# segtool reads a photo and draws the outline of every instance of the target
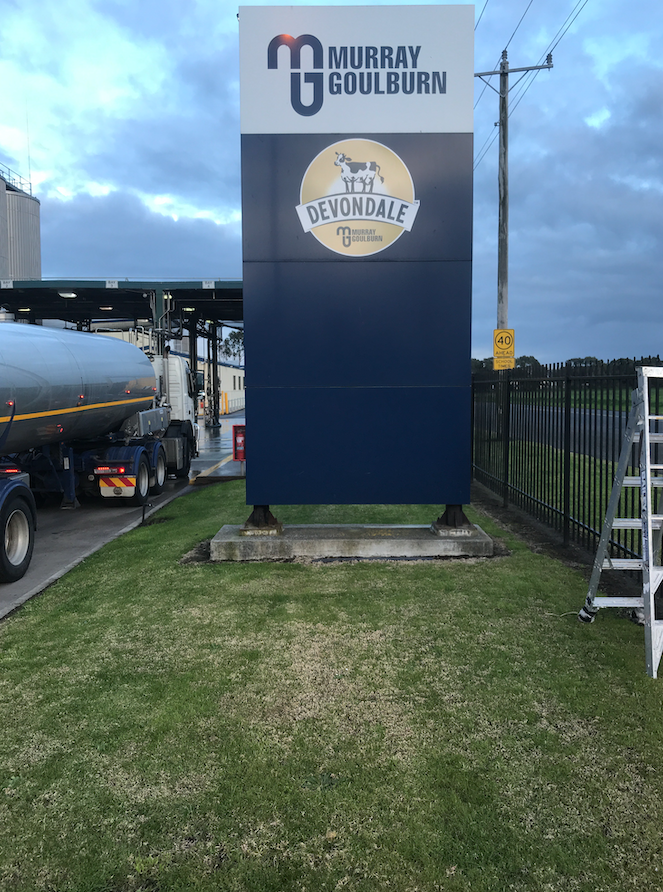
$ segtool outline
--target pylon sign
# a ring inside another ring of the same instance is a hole
[[[307,503],[468,502],[470,475],[470,320],[472,197],[473,47],[474,10],[470,5],[388,7],[240,7],[240,46],[245,340],[247,369],[246,408],[252,460],[248,463],[247,500],[250,504]],[[411,462],[413,431],[418,461]],[[296,427],[296,449],[287,432]]]

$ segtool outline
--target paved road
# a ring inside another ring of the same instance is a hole
[[[78,509],[62,510],[56,506],[41,507],[38,511],[38,525],[34,554],[28,571],[22,579],[14,583],[0,583],[0,619],[37,594],[108,542],[139,525],[143,519],[143,507],[132,508],[113,500],[94,499],[85,501]],[[191,483],[220,476],[243,474],[243,468],[232,460],[232,425],[244,423],[244,416],[232,415],[223,420],[219,428],[201,430],[200,456],[192,461],[190,481],[173,479],[167,481],[162,494],[150,497],[145,513],[145,518],[177,497],[193,490]]]

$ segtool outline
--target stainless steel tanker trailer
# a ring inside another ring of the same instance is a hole
[[[122,499],[133,505],[144,505],[150,492],[161,493],[168,474],[188,476],[191,459],[197,453],[196,382],[184,358],[164,352],[164,356],[145,352],[132,344],[102,335],[23,324],[0,323],[0,581],[11,582],[23,577],[32,556],[36,526],[36,497],[54,492],[61,496],[63,507],[76,507],[78,494]]]

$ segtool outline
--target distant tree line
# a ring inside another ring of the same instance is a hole
[[[592,356],[571,358],[557,365],[565,366],[575,370],[580,369],[593,369],[600,368],[603,374],[632,374],[638,366],[662,366],[663,362],[659,356],[649,356],[638,359],[634,358],[622,358],[604,361]],[[533,373],[546,368],[546,364],[540,363],[534,356],[524,355],[516,358],[515,365],[517,369],[529,369]],[[493,357],[482,359],[471,359],[472,372],[493,369]]]

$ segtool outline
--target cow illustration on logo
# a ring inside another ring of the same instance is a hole
[[[300,204],[295,208],[304,231],[309,232],[323,245],[334,252],[348,256],[368,256],[384,250],[396,241],[404,231],[411,231],[419,208],[419,201],[415,199],[414,185],[409,170],[399,156],[385,145],[368,139],[351,138],[329,146],[315,157],[304,174],[300,190]]]
[[[362,192],[368,191],[372,193],[375,176],[378,175],[381,183],[384,183],[384,178],[379,174],[380,166],[375,162],[353,162],[352,159],[343,153],[336,152],[337,158],[334,164],[342,169],[341,178],[345,184],[346,188],[346,192],[355,192],[355,183],[361,183],[363,187]],[[370,186],[367,190],[367,185]]]

